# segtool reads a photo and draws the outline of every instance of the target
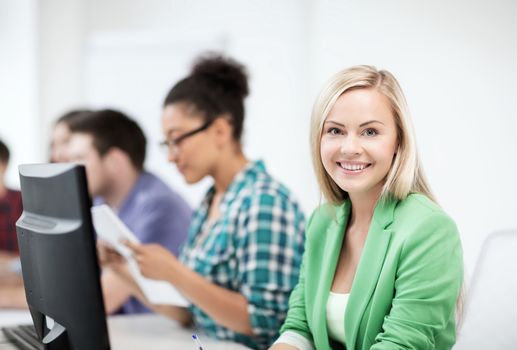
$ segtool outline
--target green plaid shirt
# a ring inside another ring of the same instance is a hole
[[[214,320],[195,305],[190,306],[197,328],[215,338],[235,341],[256,349],[266,349],[278,335],[278,331],[286,316],[289,296],[298,280],[304,245],[304,216],[300,207],[286,187],[276,181],[266,172],[263,162],[257,161],[251,163],[236,176],[221,200],[220,209],[221,215],[216,221],[208,223],[207,218],[210,203],[214,193],[213,186],[208,192],[194,216],[187,239],[180,258],[183,263],[212,282],[227,289],[241,293],[248,301],[248,310],[254,337],[245,336],[218,324]]]

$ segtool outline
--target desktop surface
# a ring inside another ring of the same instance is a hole
[[[162,316],[154,314],[148,314],[144,315],[135,315],[127,316],[125,315],[108,317],[108,326],[111,348],[114,350],[140,350],[146,348],[156,350],[185,349],[189,349],[193,348],[192,335],[194,331],[191,329],[186,329],[182,327],[177,323]],[[197,336],[199,336],[205,350],[243,350],[250,349],[242,345],[232,342],[220,341],[209,338],[201,333]],[[22,323],[30,323],[31,320],[28,311],[0,311],[0,325],[10,325]],[[17,348],[7,342],[2,332],[0,332],[0,350],[17,350]],[[17,321],[26,321],[13,323],[13,315]]]
[[[113,350],[124,349],[142,349],[145,347],[158,350],[163,349],[189,349],[193,348],[193,342],[192,338],[193,330],[183,328],[177,323],[159,315],[148,314],[150,315],[124,316],[115,316],[108,318],[108,325],[111,345]],[[214,340],[200,333],[199,336],[205,350],[244,350],[248,348],[243,345],[231,342]]]

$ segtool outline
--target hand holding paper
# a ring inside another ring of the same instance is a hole
[[[149,244],[143,245],[127,242],[126,243],[133,252],[133,258],[128,260],[129,266],[131,272],[139,272],[135,279],[146,296],[153,304],[168,304],[185,307],[190,304],[171,284],[163,280],[170,271],[165,271],[169,265],[165,261],[176,261],[176,257],[160,245],[156,244]],[[163,261],[160,257],[165,258]]]
[[[147,298],[152,304],[173,305],[187,307],[189,303],[169,282],[157,280],[164,279],[166,266],[159,257],[165,257],[164,261],[169,261],[176,258],[164,248],[156,244],[140,245],[138,239],[116,215],[107,205],[92,207],[92,217],[94,226],[98,236],[126,258],[131,275]],[[141,255],[140,260],[145,260],[144,264],[145,274],[151,278],[144,277],[140,271],[139,264],[134,258]]]
[[[127,258],[133,253],[121,242],[128,241],[135,243],[139,243],[138,239],[117,216],[108,205],[104,204],[103,205],[95,206],[91,208],[93,222],[97,235],[120,254]]]
[[[133,256],[137,262],[141,273],[144,277],[157,280],[167,280],[168,275],[174,270],[174,265],[177,261],[176,257],[169,251],[159,244],[137,244],[130,242],[126,242],[125,245],[131,249],[133,253]]]

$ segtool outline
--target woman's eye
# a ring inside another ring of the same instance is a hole
[[[372,136],[374,136],[378,134],[376,130],[372,128],[368,128],[363,131],[363,135],[371,137]]]
[[[341,132],[338,128],[332,127],[330,127],[329,129],[328,127],[327,134],[333,135],[337,135],[341,134]]]

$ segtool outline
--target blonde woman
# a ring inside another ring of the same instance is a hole
[[[351,349],[450,349],[455,342],[455,307],[463,279],[462,250],[459,235],[454,222],[436,203],[423,174],[416,149],[414,133],[403,93],[396,79],[388,72],[369,66],[357,66],[337,73],[326,85],[315,104],[312,117],[311,138],[314,167],[322,192],[328,203],[315,210],[307,226],[307,240],[300,279],[290,298],[288,315],[279,338],[271,349],[327,349],[344,347]]]

